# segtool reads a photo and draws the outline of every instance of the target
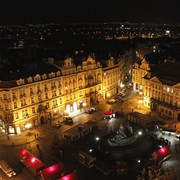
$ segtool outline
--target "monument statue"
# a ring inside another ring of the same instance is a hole
[[[108,139],[108,142],[110,146],[119,146],[123,144],[127,144],[132,141],[134,141],[133,130],[131,125],[127,122],[128,123],[121,123],[117,132],[113,136]]]

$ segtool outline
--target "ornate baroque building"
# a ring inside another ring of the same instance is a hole
[[[144,99],[144,106],[151,108],[151,110],[157,112],[161,116],[166,118],[180,121],[180,73],[179,68],[180,70],[180,64],[173,62],[165,62],[156,64],[152,64],[148,63],[144,58],[141,62],[135,64],[135,65],[132,71],[132,76],[133,86],[134,90],[139,90],[137,91],[142,92]]]
[[[121,72],[123,67],[122,61],[115,63],[113,57],[106,61],[106,65],[104,68],[101,63],[90,57],[87,60],[83,61],[81,65],[76,66],[71,58],[68,58],[63,61],[54,61],[54,59],[48,59],[48,63],[40,64],[35,63],[32,67],[28,66],[21,69],[16,70],[16,72],[12,71],[8,71],[4,72],[4,78],[1,78],[0,85],[0,127],[7,133],[18,133],[32,126],[40,125],[50,122],[55,118],[59,118],[68,113],[70,115],[79,111],[83,111],[85,108],[97,103],[103,98],[110,96],[112,96],[117,93],[120,84],[123,80],[123,76]]]

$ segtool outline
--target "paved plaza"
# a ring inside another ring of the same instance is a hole
[[[151,116],[164,122],[165,123],[169,124],[170,127],[172,123],[174,128],[176,126],[176,130],[180,132],[180,123],[165,119],[161,117],[159,117],[157,113],[150,112],[150,110],[139,103],[139,99],[142,98],[140,95],[132,91],[129,91],[129,92],[125,98],[124,97],[124,102],[121,102],[113,104],[107,104],[105,100],[100,101],[99,104],[94,105],[94,107],[98,109],[99,112],[92,114],[88,115],[83,112],[79,112],[75,114],[73,114],[74,124],[75,125],[66,125],[62,123],[60,128],[58,129],[54,127],[58,120],[54,120],[51,125],[49,124],[43,124],[45,125],[35,127],[20,133],[21,134],[13,135],[8,135],[1,131],[0,134],[0,144],[12,146],[17,146],[24,145],[28,143],[38,141],[44,138],[48,133],[53,134],[57,134],[55,135],[61,136],[62,132],[70,128],[79,123],[82,123],[81,118],[82,120],[85,116],[86,121],[93,120],[97,121],[98,124],[99,122],[99,127],[101,128],[105,127],[106,121],[103,121],[103,116],[105,111],[111,109],[115,112],[123,112],[125,115],[131,112],[138,112]],[[38,138],[35,136],[38,135]]]

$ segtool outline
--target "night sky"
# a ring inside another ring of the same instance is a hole
[[[57,23],[66,22],[106,22],[116,21],[126,22],[124,21],[133,22],[144,22],[167,23],[176,23],[180,22],[180,0],[123,0],[125,1],[119,0],[70,0],[43,0],[5,0],[1,1],[0,8],[0,24],[9,24],[32,23],[49,23],[53,22]]]

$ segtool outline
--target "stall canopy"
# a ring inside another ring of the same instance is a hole
[[[152,153],[152,157],[156,160],[160,161],[165,159],[166,158],[170,155],[172,154],[170,153],[172,153],[170,148],[168,146],[164,146],[162,147],[156,151]]]
[[[57,163],[59,164],[55,164],[47,168],[46,168],[40,172],[41,179],[44,180],[56,180],[64,175],[65,168],[64,167],[62,163]]]
[[[109,116],[113,114],[112,111],[108,111],[104,112],[104,115]]]
[[[74,172],[69,174],[68,174],[64,176],[57,180],[78,180],[77,174]]]
[[[18,151],[17,155],[18,159],[27,167],[35,174],[37,175],[40,171],[40,170],[44,169],[45,165],[44,163],[39,160],[39,159],[34,156],[27,150],[23,148],[22,148]]]

